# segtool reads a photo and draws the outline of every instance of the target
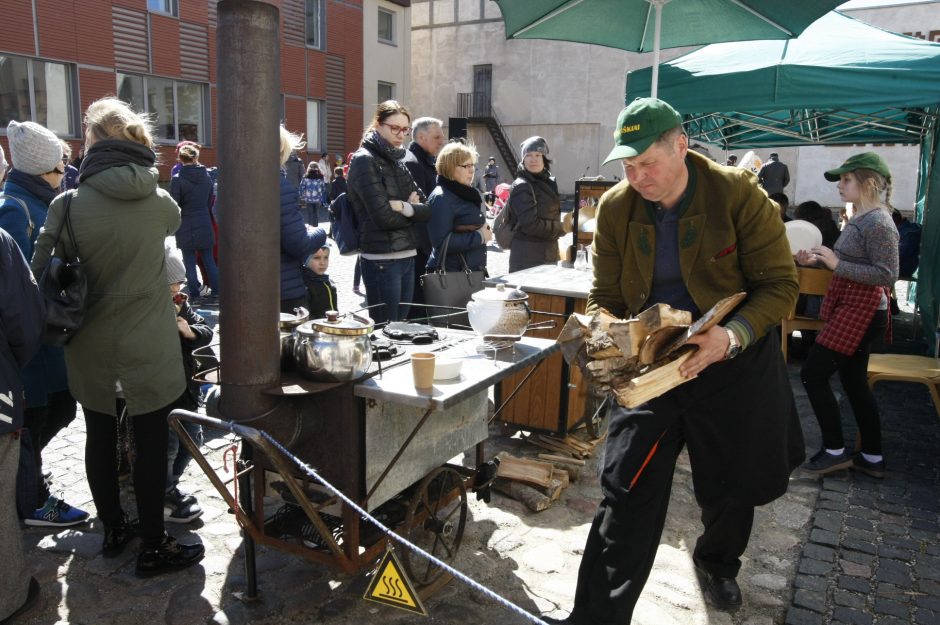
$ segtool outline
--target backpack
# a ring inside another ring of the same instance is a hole
[[[494,221],[493,228],[494,237],[501,249],[510,250],[517,223],[510,212],[511,207],[508,199]],[[538,203],[537,202],[533,187],[529,184],[534,203]]]
[[[33,221],[28,207],[25,201],[13,195],[6,195],[0,192],[0,205],[4,204],[7,200],[11,200],[23,208],[28,222],[27,231],[27,238],[31,240],[35,225]]]
[[[360,246],[359,237],[359,224],[347,193],[342,193],[329,204],[329,211],[331,223],[331,236],[336,243],[341,255],[353,255],[359,253]]]

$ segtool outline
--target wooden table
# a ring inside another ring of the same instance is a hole
[[[499,418],[506,423],[530,430],[550,432],[562,435],[573,429],[576,424],[593,414],[594,403],[589,384],[583,378],[577,367],[568,367],[560,353],[550,355],[528,382],[503,410]],[[583,314],[593,279],[593,273],[552,265],[543,265],[488,279],[483,283],[489,287],[501,283],[517,286],[528,294],[533,323],[553,319],[558,323],[554,329],[531,331],[527,336],[555,339],[568,316],[575,311]],[[514,374],[496,386],[496,405],[501,404],[524,376]]]

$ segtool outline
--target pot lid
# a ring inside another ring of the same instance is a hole
[[[476,292],[471,295],[472,299],[476,301],[505,301],[509,302],[524,301],[528,300],[528,295],[523,291],[512,285],[498,284],[494,287],[488,287]]]
[[[326,311],[327,317],[306,322],[296,329],[300,334],[311,334],[318,332],[335,335],[359,336],[371,334],[374,328],[374,324],[370,318],[353,315],[344,315],[340,317],[338,311]]]
[[[294,313],[284,312],[280,312],[279,323],[279,327],[283,330],[289,330],[301,324],[309,319],[309,313],[307,309],[303,307],[294,308]]]

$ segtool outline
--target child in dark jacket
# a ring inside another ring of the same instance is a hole
[[[327,310],[338,310],[338,293],[335,285],[326,273],[329,265],[330,246],[325,244],[313,254],[309,256],[303,268],[303,279],[309,294],[310,313],[311,319],[324,318]]]
[[[170,292],[177,312],[176,320],[179,332],[187,387],[175,407],[195,412],[199,406],[200,384],[192,379],[197,370],[197,364],[192,352],[211,343],[213,331],[189,304],[187,296],[181,290],[185,280],[185,269],[179,252],[166,246],[166,268]],[[193,495],[180,491],[178,484],[192,456],[171,426],[169,434],[167,456],[168,462],[166,488],[164,503],[164,517],[166,522],[189,523],[202,515],[203,511]],[[184,428],[197,444],[202,443],[202,433],[199,425],[183,421]]]

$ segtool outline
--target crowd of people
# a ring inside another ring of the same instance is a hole
[[[890,338],[891,286],[906,269],[902,234],[915,231],[890,205],[891,171],[877,153],[859,153],[825,174],[852,209],[839,230],[829,210],[810,200],[798,204],[793,215],[818,226],[823,242],[793,254],[787,238],[789,172],[774,153],[757,171],[717,162],[691,149],[678,112],[660,99],[638,99],[621,111],[609,161],[622,163],[625,178],[604,195],[597,209],[593,249],[594,281],[586,306],[625,319],[661,302],[699,317],[721,299],[743,289],[748,297],[720,324],[688,340],[695,350],[678,372],[690,381],[633,409],[612,407],[601,479],[602,497],[584,549],[573,610],[564,623],[628,623],[652,565],[665,520],[677,454],[688,447],[703,527],[692,556],[701,585],[716,606],[731,611],[742,604],[738,575],[757,507],[785,493],[790,473],[799,466],[814,475],[854,469],[880,479],[886,475],[878,408],[864,378],[872,344]],[[136,571],[142,578],[191,566],[205,555],[202,545],[176,542],[164,524],[191,522],[203,513],[196,499],[178,487],[190,456],[166,421],[172,408],[197,409],[202,389],[194,381],[194,350],[209,343],[214,333],[192,304],[216,304],[219,292],[215,228],[215,171],[199,163],[200,145],[180,142],[168,192],[161,187],[151,123],[118,99],[104,98],[86,109],[84,144],[76,160],[55,133],[33,122],[10,122],[7,129],[12,165],[0,198],[0,390],[12,399],[0,406],[0,550],[9,555],[7,572],[0,574],[0,619],[25,608],[39,592],[23,561],[18,525],[61,527],[85,523],[90,514],[66,503],[43,471],[42,450],[74,419],[80,402],[86,422],[86,475],[103,532],[101,554],[114,558],[139,537]],[[339,291],[328,275],[331,248],[320,211],[345,192],[359,224],[359,265],[371,316],[381,324],[423,315],[420,276],[429,271],[485,271],[491,240],[487,196],[495,193],[501,176],[492,156],[481,173],[477,149],[466,140],[445,141],[441,119],[411,116],[406,107],[393,100],[379,103],[357,149],[332,170],[324,155],[303,165],[303,137],[279,127],[280,307],[283,313],[305,308],[316,318],[337,307]],[[535,135],[523,141],[504,211],[512,230],[509,271],[556,263],[564,227],[548,141]],[[826,320],[802,366],[801,377],[822,434],[823,446],[806,461],[802,431],[774,327],[798,301],[798,271],[805,266],[833,272],[819,315]],[[64,348],[40,343],[45,314],[36,279],[63,250],[79,250],[89,287],[83,324]],[[838,373],[860,431],[861,451],[847,450],[830,378]],[[122,507],[119,482],[123,464],[129,465],[138,512],[134,522]],[[187,434],[199,443],[199,429],[187,425]]]

